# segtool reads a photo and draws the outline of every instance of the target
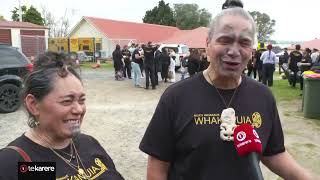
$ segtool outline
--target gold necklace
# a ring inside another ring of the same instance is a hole
[[[76,159],[77,165],[75,165],[70,162],[64,157],[54,150],[53,148],[49,147],[54,153],[55,154],[60,158],[67,164],[81,175],[83,178],[88,179],[88,177],[89,177],[85,171],[85,167],[81,160],[81,159],[77,151],[74,142],[73,144],[73,140],[71,140],[71,146],[73,147],[76,157]]]
[[[73,147],[70,143],[70,153],[65,152],[61,150],[57,149],[56,150],[70,157],[70,160],[69,158],[68,162],[72,162],[70,161],[75,158],[74,153]]]
[[[85,169],[85,166],[83,164],[74,144],[72,138],[70,144],[70,145],[73,149],[76,155],[75,157],[76,159],[77,165],[72,164],[71,162],[72,156],[70,160],[67,159],[57,152],[52,148],[50,143],[45,140],[39,135],[35,132],[31,133],[34,137],[36,136],[32,134],[36,134],[37,137],[46,144],[46,148],[47,146],[54,154],[60,158],[68,165],[81,175],[83,179],[89,179],[87,174],[84,169]],[[82,168],[80,166],[81,164]],[[68,154],[67,152],[66,154]],[[73,155],[73,152],[72,153]]]
[[[235,89],[231,98],[229,101],[228,106],[224,98],[219,91],[215,86],[213,82],[213,81],[210,76],[209,71],[207,71],[207,75],[212,85],[215,89],[220,98],[224,104],[227,110],[227,108],[229,108],[238,89],[238,87],[241,85],[237,85],[236,89]]]

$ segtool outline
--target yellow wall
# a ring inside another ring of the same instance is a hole
[[[68,38],[48,38],[48,49],[49,51],[58,52],[68,52]]]

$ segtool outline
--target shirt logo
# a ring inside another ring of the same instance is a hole
[[[194,124],[198,126],[211,125],[220,125],[222,122],[220,118],[221,115],[219,114],[194,114],[193,116]],[[247,123],[252,125],[255,128],[260,128],[263,122],[262,118],[259,112],[255,112],[251,115],[240,116],[236,116],[236,124],[243,124]]]

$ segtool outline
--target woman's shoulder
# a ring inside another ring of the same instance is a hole
[[[15,150],[13,148],[9,148],[9,146],[15,146],[23,149],[23,147],[21,147],[25,144],[23,143],[24,139],[23,136],[20,136],[10,143],[5,147],[1,149],[0,150],[0,172],[4,172],[2,173],[0,173],[0,179],[13,179],[17,178],[17,172],[18,162],[20,162],[24,161],[24,160],[20,154]]]

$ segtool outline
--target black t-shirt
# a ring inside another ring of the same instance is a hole
[[[92,136],[81,134],[73,140],[82,162],[88,175],[90,175],[90,178],[98,180],[123,180],[123,177],[117,172],[114,164],[112,160],[100,144]],[[24,135],[22,135],[9,144],[9,146],[16,146],[22,148],[30,157],[33,162],[56,162],[56,179],[68,176],[70,180],[71,179],[81,179],[79,174],[65,162],[55,154],[51,150],[40,145],[35,143],[28,138]],[[0,180],[17,180],[18,178],[17,164],[24,161],[22,157],[15,151],[11,149],[5,148],[0,151]],[[70,153],[70,144],[67,148],[62,149],[62,151]],[[71,164],[77,164],[76,159],[71,160]],[[61,153],[63,156],[65,155]]]
[[[284,52],[283,57],[283,63],[288,63],[289,56],[288,52]]]
[[[170,56],[166,53],[161,53],[159,59],[161,63],[161,64],[166,65],[168,65],[169,67],[170,61]]]
[[[145,46],[147,47],[143,48],[144,54],[144,65],[148,66],[150,65],[154,65],[154,53],[156,50],[156,48],[154,47]]]
[[[114,52],[113,50],[112,56],[114,64],[114,67],[116,71],[122,70],[121,69],[123,65],[122,62],[122,56],[123,58],[122,53],[120,50],[115,50]]]
[[[131,54],[129,50],[128,49],[124,49],[123,48],[122,53],[125,63],[130,63],[130,58]]]
[[[266,50],[265,48],[262,48],[256,51],[256,58],[255,56],[256,60],[256,65],[258,69],[261,69],[262,67],[263,62],[260,58],[263,52],[267,51]]]
[[[136,59],[135,56],[137,53],[140,57],[140,53],[138,48],[137,48],[133,51],[132,56],[132,61],[139,64],[139,62],[140,64],[142,60],[140,59]]]
[[[291,52],[289,56],[290,56],[290,60],[289,69],[293,71],[298,71],[299,69],[297,65],[298,62],[301,62],[303,56],[302,55],[300,51],[296,50],[295,50]]]
[[[303,63],[310,63],[310,65],[301,65],[300,68],[301,72],[307,71],[310,70],[310,69],[312,65],[312,60],[310,54],[306,54],[301,61]]]
[[[220,139],[220,115],[225,106],[215,88],[210,85],[203,76],[203,72],[195,76],[179,82],[169,87],[162,96],[158,104],[154,114],[142,140],[139,147],[142,151],[162,161],[170,162],[170,167],[168,177],[169,180],[195,180],[222,179],[229,180],[250,178],[253,172],[247,169],[249,163],[247,158],[239,157],[235,149],[233,142],[225,142]],[[243,76],[243,80],[236,93],[231,106],[236,111],[237,124],[248,123],[253,124],[262,142],[264,156],[274,155],[285,151],[283,134],[280,122],[275,100],[270,90],[265,86],[249,78]],[[235,90],[222,90],[218,90],[228,103],[234,91]]]

